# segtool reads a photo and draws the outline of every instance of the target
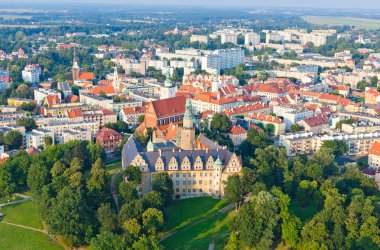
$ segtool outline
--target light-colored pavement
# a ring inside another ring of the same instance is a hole
[[[2,207],[10,205],[24,202],[28,201],[32,199],[32,197],[18,193],[16,193],[12,195],[18,196],[24,199],[20,200],[19,200],[6,203],[0,204],[0,207]]]

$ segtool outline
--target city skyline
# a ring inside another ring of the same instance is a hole
[[[332,2],[328,0],[322,0],[317,2],[313,1],[295,0],[289,0],[285,1],[277,0],[270,0],[263,2],[244,0],[233,1],[225,0],[208,0],[206,1],[196,0],[189,2],[184,2],[178,3],[178,1],[172,0],[160,0],[156,1],[152,0],[145,0],[137,2],[130,0],[111,0],[106,3],[132,5],[148,5],[152,4],[157,5],[165,5],[188,6],[222,7],[228,7],[232,6],[237,7],[294,7],[303,8],[301,7],[310,8],[342,8],[343,5],[345,9],[380,9],[380,2],[373,0],[364,0],[359,2],[355,1],[336,0]],[[33,1],[27,1],[27,3],[50,3],[54,4],[58,3],[63,4],[68,3],[104,3],[104,0],[37,0]],[[26,0],[16,0],[11,2],[17,4],[21,3],[25,4]]]

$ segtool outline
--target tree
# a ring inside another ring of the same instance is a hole
[[[125,249],[124,243],[121,236],[118,235],[110,232],[105,231],[95,237],[91,239],[91,249],[98,250],[112,249],[117,250],[121,250]]]
[[[302,180],[299,184],[299,186],[297,190],[297,200],[301,207],[305,207],[309,205],[312,200],[314,199],[314,195],[317,190],[318,184],[316,181],[312,181]]]
[[[89,191],[89,195],[92,197],[94,205],[95,206],[105,199],[107,195],[106,193],[107,187],[107,172],[106,170],[102,168],[102,163],[101,159],[98,159],[93,165],[91,170],[91,174],[90,178],[87,182],[87,187]]]
[[[163,197],[165,201],[165,203],[167,203],[171,201],[173,193],[174,193],[173,187],[173,183],[171,179],[168,174],[168,173],[164,172],[166,173],[158,173],[154,175],[152,183],[152,189],[160,193]]]
[[[123,228],[127,235],[133,240],[137,239],[140,234],[141,230],[142,229],[140,224],[138,222],[136,218],[133,218],[128,220],[123,223]]]
[[[370,83],[371,81],[371,86],[376,87],[377,87],[378,82],[379,80],[377,76],[372,76],[374,77],[371,77]]]
[[[100,229],[101,232],[107,232],[105,231],[111,232],[115,232],[118,228],[118,222],[116,214],[113,212],[109,203],[102,203],[98,209],[97,212],[97,219],[98,219],[101,226]]]
[[[107,128],[114,129],[116,132],[121,133],[127,133],[131,132],[128,126],[129,125],[124,122],[120,120],[119,120],[115,123],[108,123],[103,126]]]
[[[77,247],[85,243],[89,243],[93,230],[87,213],[88,209],[85,204],[80,190],[69,187],[66,187],[58,193],[57,197],[52,199],[51,206],[46,216],[46,220],[52,233],[57,234],[62,236],[68,245]]]
[[[27,132],[32,130],[36,128],[37,128],[37,127],[36,123],[34,119],[30,117],[22,117],[24,118],[19,118],[16,122],[17,125],[20,126],[24,126],[26,131],[27,131]]]
[[[341,140],[327,140],[323,141],[322,147],[330,149],[335,156],[335,157],[339,157],[345,155],[348,151],[348,146],[346,142]]]
[[[133,182],[137,184],[139,184],[141,181],[141,177],[142,175],[140,170],[136,167],[131,165],[132,166],[127,166],[125,170],[124,171],[126,175],[128,183],[129,182]]]
[[[235,206],[236,211],[238,211],[244,199],[243,194],[243,187],[242,182],[239,175],[233,175],[228,177],[226,184],[225,182],[224,195],[225,199],[230,203],[234,204]]]
[[[150,234],[156,235],[155,234],[157,230],[164,222],[163,214],[160,210],[153,208],[148,208],[142,215],[143,225],[145,230]]]
[[[145,210],[148,208],[155,208],[159,209],[163,206],[164,202],[164,201],[161,195],[157,191],[151,190],[153,191],[150,191],[144,195],[143,196],[141,200],[144,211]]]
[[[121,197],[122,197],[124,201],[129,201],[137,199],[138,196],[136,188],[136,184],[131,182],[121,182],[119,185],[119,193]]]
[[[257,196],[253,196],[251,202],[242,206],[237,216],[233,220],[232,224],[233,232],[239,233],[239,239],[243,245],[249,248],[264,249],[268,249],[272,246],[275,234],[275,228],[277,227],[279,219],[278,210],[278,199],[269,193],[262,190]]]
[[[139,240],[134,243],[132,247],[133,250],[142,250],[146,249],[155,250],[162,250],[163,248],[158,242],[155,236],[151,236],[147,237],[144,233],[144,235],[140,236]]]
[[[31,112],[35,110],[36,108],[36,103],[32,102],[25,102],[23,103],[22,103],[20,108],[22,109],[20,110]]]
[[[8,196],[13,193],[14,190],[16,186],[16,183],[13,181],[12,176],[8,169],[3,166],[0,166],[0,197],[7,196]]]
[[[258,180],[264,182],[268,187],[275,186],[282,186],[284,178],[284,174],[288,171],[288,163],[286,151],[284,148],[278,148],[274,146],[270,146],[263,149],[257,148],[255,152],[256,158],[251,160],[257,168],[257,174]]]
[[[48,136],[44,137],[44,142],[46,146],[51,146],[53,143],[53,138],[51,136]]]
[[[300,125],[297,123],[295,123],[291,125],[290,132],[293,133],[299,132],[303,130],[304,128]]]
[[[264,82],[269,76],[269,74],[265,71],[260,71],[257,76],[258,79],[262,82]]]
[[[13,130],[6,133],[6,135],[4,137],[4,142],[7,147],[9,150],[16,149],[20,148],[22,146],[23,142],[23,136],[20,132]]]
[[[217,113],[215,113],[211,122],[210,127],[213,130],[217,131],[221,133],[224,133],[229,131],[232,125],[232,123],[228,116],[223,114]]]
[[[267,131],[269,135],[273,135],[273,134],[275,130],[275,128],[273,124],[267,124],[265,128],[266,128],[266,132]]]
[[[36,192],[40,190],[43,186],[49,182],[49,173],[46,166],[45,166],[43,162],[39,161],[32,164],[28,172],[27,181],[28,187],[34,192]]]

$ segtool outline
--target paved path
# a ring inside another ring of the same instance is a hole
[[[14,204],[20,203],[28,201],[32,199],[32,197],[25,195],[17,193],[16,193],[12,195],[18,196],[24,198],[21,200],[19,200],[6,203],[0,204],[0,208],[1,207]]]
[[[31,230],[43,233],[44,234],[48,235],[48,232],[46,230],[42,230],[30,227],[17,224],[6,222],[1,222],[1,223],[14,226],[20,227],[22,228]]]
[[[118,211],[119,213],[119,199],[116,186],[115,183],[116,175],[120,173],[120,169],[118,172],[114,173],[111,177],[111,186],[110,191],[114,200],[115,203]]]

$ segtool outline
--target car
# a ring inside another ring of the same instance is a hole
[[[4,217],[4,216],[1,212],[0,215],[0,219]]]

